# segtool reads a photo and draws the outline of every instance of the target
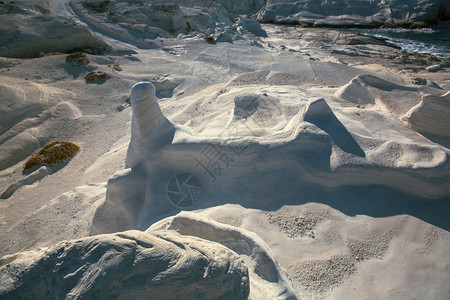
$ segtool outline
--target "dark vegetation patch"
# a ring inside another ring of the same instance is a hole
[[[79,146],[71,142],[63,141],[55,141],[46,145],[37,153],[31,156],[25,164],[23,169],[26,170],[45,165],[52,167],[62,163],[66,161],[72,157],[80,150]]]
[[[108,79],[109,77],[109,75],[101,71],[96,71],[94,72],[90,72],[83,78],[87,81],[85,82],[93,82],[104,81]]]

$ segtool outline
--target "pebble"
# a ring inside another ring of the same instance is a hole
[[[426,68],[426,70],[428,70],[430,72],[436,72],[440,70],[441,69],[441,65],[436,64],[438,65],[433,65]]]

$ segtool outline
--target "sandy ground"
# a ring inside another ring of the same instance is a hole
[[[382,43],[376,44],[360,36],[336,30],[263,25],[268,37],[250,36],[247,40],[209,44],[202,38],[159,38],[151,41],[155,49],[140,49],[100,30],[99,35],[116,50],[102,55],[87,54],[88,64],[77,67],[66,61],[66,54],[23,59],[0,57],[0,87],[18,99],[23,95],[33,103],[1,108],[2,115],[15,114],[16,119],[2,125],[1,148],[10,158],[0,172],[0,193],[27,176],[22,170],[25,160],[47,142],[57,139],[69,140],[81,146],[81,151],[63,167],[50,169],[48,176],[18,189],[10,197],[0,200],[0,255],[51,245],[62,240],[88,236],[95,210],[105,199],[106,183],[114,173],[124,170],[131,125],[130,89],[138,81],[150,81],[155,84],[161,109],[171,122],[189,127],[206,136],[214,135],[229,107],[207,106],[208,96],[228,88],[234,93],[232,79],[240,84],[255,85],[254,90],[278,95],[288,104],[302,92],[304,98],[327,97],[335,113],[349,130],[365,136],[372,123],[375,132],[382,122],[376,117],[383,114],[396,133],[383,132],[382,137],[394,141],[411,141],[415,144],[437,149],[422,155],[431,155],[429,176],[442,192],[430,187],[430,198],[413,186],[386,182],[397,180],[397,175],[389,175],[389,165],[375,167],[383,170],[376,174],[380,179],[372,184],[348,183],[316,187],[298,186],[295,180],[276,187],[271,185],[276,181],[267,174],[247,184],[253,199],[241,199],[239,186],[232,186],[237,192],[217,195],[224,186],[209,184],[205,191],[213,194],[211,203],[189,209],[202,216],[256,233],[268,244],[278,262],[287,271],[301,299],[448,299],[450,295],[449,172],[445,167],[450,145],[448,137],[429,134],[419,135],[399,120],[401,108],[370,106],[370,111],[359,111],[342,99],[333,98],[338,89],[360,74],[371,74],[394,84],[426,89],[416,92],[420,95],[431,92],[442,95],[450,89],[450,62],[428,55],[406,53]],[[238,75],[261,71],[286,73],[283,82],[292,81],[285,87],[270,76],[253,78]],[[106,80],[87,82],[84,77],[90,71],[100,71],[109,75]],[[295,115],[299,104],[286,105],[285,122]],[[145,230],[152,222],[177,213],[177,208],[147,220]],[[344,154],[334,161],[337,167],[361,163],[357,161],[345,161]],[[406,169],[421,160],[420,156],[405,158]],[[442,70],[430,73],[425,67],[441,63]],[[68,12],[62,2],[52,4],[59,13]],[[409,97],[398,92],[389,97],[402,99]],[[361,169],[361,183],[371,166]],[[273,200],[264,204],[259,203],[262,195]],[[443,164],[437,158],[439,153],[444,153]],[[60,103],[68,103],[68,107],[57,108]],[[323,176],[317,182],[335,178]],[[201,108],[195,108],[190,104],[198,102]],[[360,44],[349,43],[360,38]],[[441,90],[431,87],[433,81]],[[231,195],[228,203],[222,200]]]

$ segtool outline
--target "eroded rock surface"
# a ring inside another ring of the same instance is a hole
[[[154,299],[247,299],[249,292],[249,283],[248,270],[243,261],[237,254],[220,244],[193,237],[181,236],[177,233],[165,231],[155,232],[128,231],[114,234],[97,236],[62,242],[46,249],[33,250],[6,256],[0,260],[0,299],[146,299],[150,297]]]

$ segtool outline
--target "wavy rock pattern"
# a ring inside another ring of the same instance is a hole
[[[284,269],[278,263],[269,247],[260,237],[253,233],[239,228],[223,224],[198,215],[194,213],[183,212],[175,216],[167,218],[151,226],[148,230],[174,230],[183,235],[188,236],[194,236],[219,243],[234,251],[252,262],[248,263],[250,278],[250,295],[251,299],[297,299],[299,298],[291,280]]]
[[[249,292],[249,280],[247,268],[240,257],[222,245],[194,237],[181,236],[173,232],[153,232],[128,231],[114,234],[97,236],[58,243],[50,248],[24,252],[3,257],[0,261],[0,299],[9,299],[147,299],[149,296],[154,299],[247,299]]]

